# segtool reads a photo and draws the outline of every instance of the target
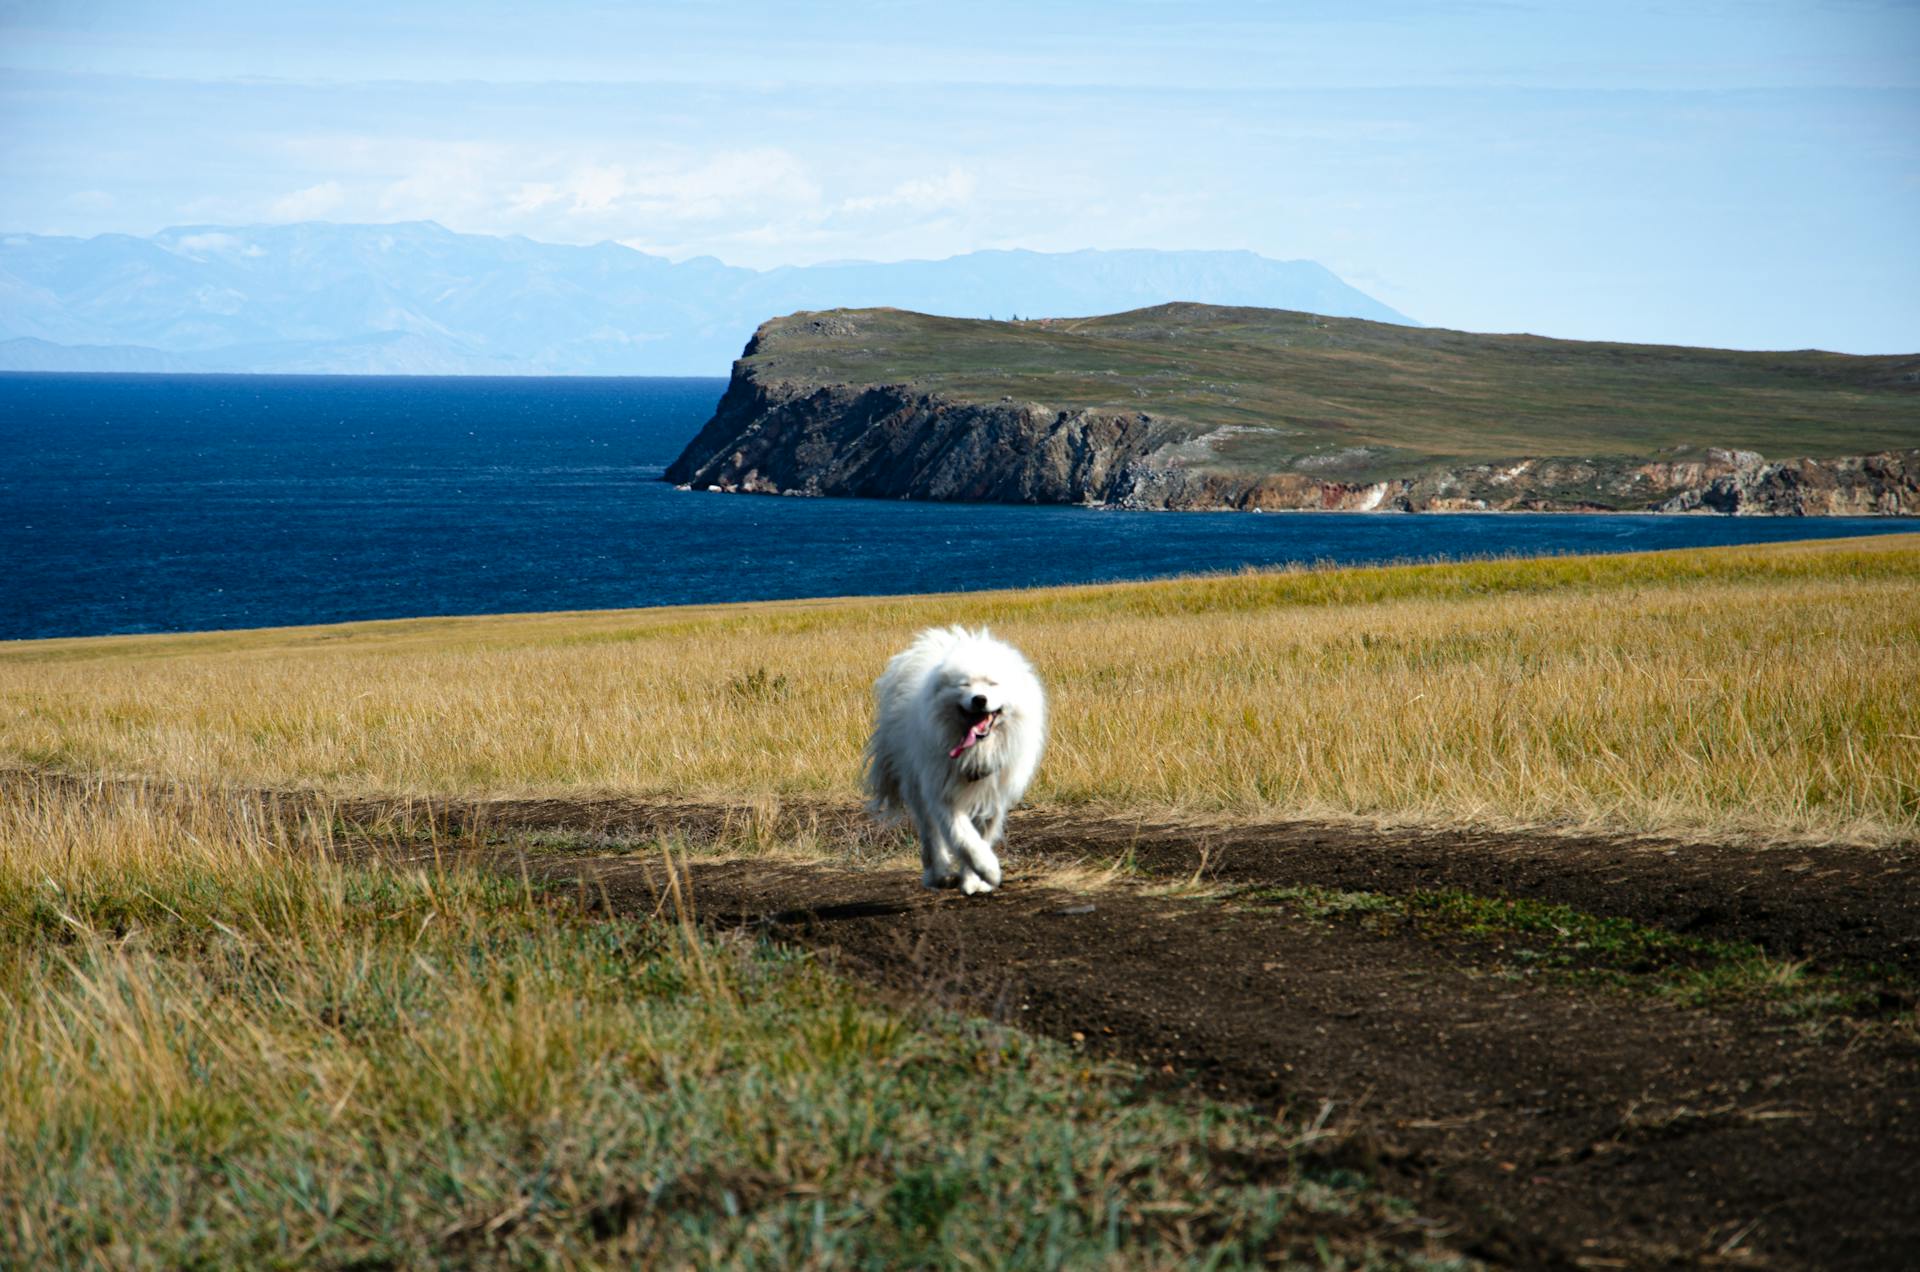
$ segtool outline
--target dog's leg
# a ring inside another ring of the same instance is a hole
[[[970,864],[964,869],[961,884],[963,891],[970,895],[990,890],[999,884],[1001,876],[999,861],[994,851],[1003,831],[1005,814],[1004,810],[988,814],[973,813],[968,822],[976,830],[985,849],[986,860],[991,863],[991,872],[977,870]]]
[[[1003,808],[995,811],[989,816],[985,825],[980,827],[981,837],[990,848],[997,846],[1003,834],[1006,812]]]
[[[919,841],[923,873],[923,886],[929,889],[951,888],[960,882],[957,865],[946,842],[945,829],[937,819],[915,815],[914,822]]]
[[[1002,876],[999,862],[989,842],[981,837],[968,815],[961,813],[952,816],[950,836],[963,865],[961,884],[962,891],[968,895],[991,890],[1000,884]]]

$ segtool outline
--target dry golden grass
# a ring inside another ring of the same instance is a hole
[[[1137,1091],[1137,1077],[1066,1046],[943,1013],[885,1011],[789,949],[646,917],[595,914],[497,873],[336,865],[325,817],[278,822],[252,801],[187,790],[14,777],[0,796],[0,1267],[757,1267],[1265,1265],[1333,1248],[1346,1266],[1460,1266],[1420,1259],[1408,1209],[1353,1177],[1329,1181],[1287,1164],[1325,1134],[1319,1124],[1243,1115],[1198,1101],[1158,1102]],[[1273,1162],[1255,1179],[1231,1163]]]
[[[72,770],[153,773],[200,783],[310,784],[343,791],[547,793],[586,789],[682,795],[852,795],[873,674],[914,629],[932,623],[985,621],[1029,651],[1055,696],[1054,733],[1035,801],[1172,812],[1596,825],[1633,830],[1894,842],[1920,831],[1920,536],[1903,536],[1647,555],[1274,573],[1029,592],[401,622],[225,634],[30,642],[0,647],[0,757]]]

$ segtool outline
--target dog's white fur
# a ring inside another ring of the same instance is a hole
[[[876,724],[865,751],[865,787],[870,811],[884,818],[910,817],[920,842],[925,887],[959,887],[967,896],[991,890],[1002,882],[996,850],[1007,814],[1022,798],[1038,766],[1045,740],[1046,700],[1040,681],[1021,652],[984,630],[954,627],[923,630],[909,647],[893,657],[875,684]],[[983,733],[976,722],[985,714],[994,721]],[[953,754],[977,734],[977,741]]]

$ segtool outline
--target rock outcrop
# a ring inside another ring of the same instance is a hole
[[[1771,463],[1749,452],[1729,470],[1703,474],[1654,509],[1661,512],[1708,511],[1741,515],[1908,515],[1920,513],[1920,449],[1827,460],[1803,458]]]
[[[738,369],[715,414],[666,474],[668,480],[697,487],[752,493],[1026,503],[1114,503],[1137,482],[1136,472],[1152,470],[1154,457],[1179,439],[1146,415],[1050,411],[1035,404],[962,404],[895,386],[763,384],[748,370]]]

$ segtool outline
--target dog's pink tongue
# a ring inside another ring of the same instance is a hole
[[[975,745],[988,730],[992,722],[992,716],[986,716],[972,725],[963,740],[949,752],[950,758],[956,758]]]

